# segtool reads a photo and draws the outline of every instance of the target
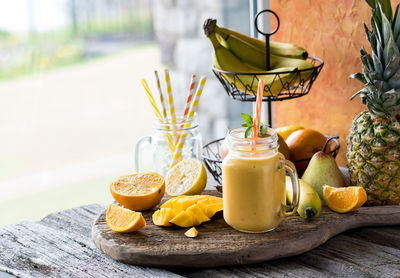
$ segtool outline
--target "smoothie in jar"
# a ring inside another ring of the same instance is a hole
[[[285,215],[286,201],[285,168],[286,167],[284,156],[278,152],[277,134],[274,130],[270,129],[267,137],[258,139],[256,146],[251,146],[250,139],[245,139],[241,128],[230,131],[227,137],[227,143],[230,151],[223,161],[222,166],[223,202],[224,218],[229,225],[237,230],[244,232],[255,233],[270,231],[279,225]]]

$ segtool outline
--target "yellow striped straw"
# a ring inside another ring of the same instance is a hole
[[[168,69],[165,69],[164,71],[165,77],[165,81],[167,88],[167,101],[169,109],[169,113],[171,118],[171,122],[173,125],[173,137],[176,138],[176,131],[177,129],[175,125],[176,121],[176,117],[175,110],[174,101],[172,91],[170,75]]]
[[[165,120],[167,119],[167,115],[166,108],[162,91],[159,76],[157,71],[154,71],[155,76],[158,90],[160,99],[160,101],[162,108],[162,113]]]
[[[160,112],[157,106],[153,96],[151,93],[149,86],[145,79],[142,79],[142,84],[147,94],[147,96],[153,108],[155,114],[158,119],[162,120],[162,117]],[[175,151],[175,147],[173,143],[173,141],[170,134],[168,133],[166,133],[167,141],[167,143],[172,153],[176,152]]]
[[[199,84],[194,96],[193,102],[191,104],[187,119],[189,119],[193,117],[197,110],[198,105],[200,97],[203,91],[203,88],[206,82],[207,78],[204,76],[202,76],[199,82]],[[182,158],[182,151],[185,141],[186,137],[188,133],[186,132],[181,135],[177,144],[176,147],[175,151],[173,155],[173,159],[171,164],[170,167],[171,168],[177,164]],[[190,121],[186,123],[185,122],[184,128],[188,128],[192,125]]]

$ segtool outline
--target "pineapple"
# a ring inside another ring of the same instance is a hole
[[[362,102],[369,108],[355,117],[351,125],[347,141],[348,150],[347,154],[349,173],[353,184],[364,187],[368,195],[368,205],[391,205],[400,204],[400,52],[400,10],[399,3],[393,16],[390,0],[365,0],[372,7],[371,30],[364,25],[367,38],[371,45],[372,51],[371,55],[362,47],[360,51],[362,63],[362,73],[357,73],[350,76],[365,84],[364,88],[351,97],[352,100],[356,95],[360,95]]]

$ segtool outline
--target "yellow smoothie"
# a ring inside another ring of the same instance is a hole
[[[274,229],[280,223],[283,218],[283,209],[286,203],[285,188],[285,171],[280,161],[285,157],[276,151],[271,151],[269,155],[257,156],[240,156],[229,153],[222,163],[223,204],[224,218],[228,224],[239,231],[255,233],[264,232]]]

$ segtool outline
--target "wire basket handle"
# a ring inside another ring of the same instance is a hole
[[[280,26],[280,21],[278,15],[273,11],[269,9],[265,9],[257,13],[254,20],[254,24],[257,31],[259,33],[265,36],[266,48],[266,64],[267,70],[270,70],[270,36],[276,33],[278,30]],[[275,17],[277,21],[277,25],[275,29],[272,32],[268,33],[261,31],[258,25],[258,17],[264,13],[270,13],[275,16]]]

